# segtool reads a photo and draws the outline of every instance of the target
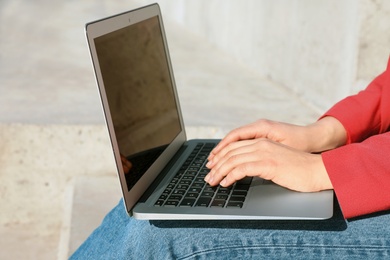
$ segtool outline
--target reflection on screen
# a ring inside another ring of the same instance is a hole
[[[168,64],[162,38],[158,17],[154,17],[144,21],[127,27],[95,39],[95,44],[116,137],[121,155],[122,164],[126,177],[129,191],[167,146],[179,133],[181,129],[176,104],[174,98],[173,87],[168,68]]]

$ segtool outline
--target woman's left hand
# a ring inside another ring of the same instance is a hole
[[[264,138],[233,142],[229,144],[213,156],[212,160],[208,162],[207,167],[211,170],[204,180],[212,186],[219,185],[226,187],[247,176],[257,176],[267,180],[270,180],[279,185],[292,190],[304,192],[314,192],[333,188],[323,163],[321,155],[303,152],[274,141]]]

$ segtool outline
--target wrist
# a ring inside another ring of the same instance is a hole
[[[327,116],[310,125],[306,126],[308,141],[309,139],[308,151],[314,153],[322,152],[324,151],[333,149],[346,144],[347,140],[347,134],[345,129],[341,123],[337,119],[333,117]]]
[[[315,156],[313,172],[314,175],[313,182],[314,191],[318,191],[334,189],[330,179],[325,166],[323,162],[322,157],[321,155],[312,155]]]

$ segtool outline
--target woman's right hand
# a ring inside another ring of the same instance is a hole
[[[347,139],[347,135],[345,129],[338,120],[332,117],[325,117],[320,120],[312,124],[305,126],[301,126],[285,123],[262,119],[248,125],[246,125],[231,131],[212,151],[208,159],[211,161],[215,154],[216,154],[231,143],[243,140],[248,140],[252,139],[265,138],[274,141],[301,151],[312,153],[316,153],[335,148],[345,144]]]

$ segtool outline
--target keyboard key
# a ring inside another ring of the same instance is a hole
[[[231,208],[242,208],[243,204],[242,202],[229,202],[226,207]]]
[[[196,199],[199,195],[199,193],[192,193],[190,192],[186,194],[185,198],[195,198]]]
[[[200,183],[204,184],[205,183],[204,178],[198,177],[196,178],[195,179],[194,183]]]
[[[173,180],[169,183],[172,184],[173,184],[173,185],[178,183],[180,179],[181,178],[174,177],[176,178],[172,179]]]
[[[173,201],[175,200],[180,201],[182,199],[182,195],[171,195],[168,200]]]
[[[162,206],[163,205],[165,200],[161,199],[159,199],[155,204],[155,206]]]
[[[229,200],[229,202],[242,202],[242,204],[245,200],[245,197],[241,196],[231,196]]]
[[[219,195],[217,194],[215,198],[215,200],[227,200],[228,196],[229,195]]]
[[[183,180],[194,181],[192,180],[196,177],[190,175],[187,175],[183,176],[182,180]]]
[[[171,183],[167,186],[167,189],[172,190],[175,186],[175,184]]]
[[[176,207],[179,203],[179,201],[174,200],[172,201],[168,200],[164,205],[164,206],[171,207]]]
[[[201,196],[202,197],[208,197],[212,198],[214,196],[214,192],[206,191],[207,192],[203,192]]]
[[[198,172],[196,171],[187,171],[186,174],[188,176],[195,176],[193,177],[197,176]]]
[[[171,193],[172,189],[168,188],[166,188],[163,193],[164,194],[168,195],[169,194]]]
[[[189,187],[189,185],[179,184],[176,188],[176,189],[181,190],[187,190]]]
[[[160,195],[159,200],[166,200],[168,196],[168,194],[162,193],[164,194]]]
[[[253,177],[246,177],[242,179],[238,181],[237,180],[237,184],[239,184],[250,185],[252,181]]]
[[[192,186],[189,190],[189,192],[195,193],[199,193],[203,190],[201,188],[193,187]]]
[[[218,190],[217,193],[219,195],[227,195],[231,192],[228,190]]]
[[[226,187],[224,187],[220,186],[219,188],[219,192],[220,191],[224,190],[222,191],[228,191],[232,190],[232,186]]]
[[[181,180],[179,183],[179,185],[190,185],[192,181],[188,180]]]
[[[179,195],[183,195],[187,192],[184,190],[175,190],[171,193],[174,194]]]
[[[245,197],[246,196],[248,192],[246,191],[237,190],[233,190],[232,195],[233,196],[244,196]]]
[[[201,197],[196,203],[196,206],[199,207],[208,207],[211,201],[211,198],[205,198]]]
[[[180,207],[192,207],[194,204],[196,200],[195,198],[186,198],[180,203]]]
[[[213,192],[217,191],[218,187],[213,187],[207,184],[206,183],[206,188],[205,186],[204,191],[213,191]]]
[[[226,202],[226,200],[214,200],[211,205],[211,207],[224,207],[224,206]]]
[[[204,161],[204,160],[199,159],[195,159],[194,162],[194,163],[201,164],[203,165]]]
[[[193,164],[190,166],[195,167],[198,169],[202,166],[203,166],[203,161],[201,162],[197,162],[191,163]]]
[[[201,188],[199,189],[204,188],[202,187],[206,184],[204,183],[195,183],[193,184],[192,184],[191,188]]]
[[[248,185],[246,184],[236,184],[234,188],[234,190],[247,191],[248,191],[250,187],[249,183]]]

